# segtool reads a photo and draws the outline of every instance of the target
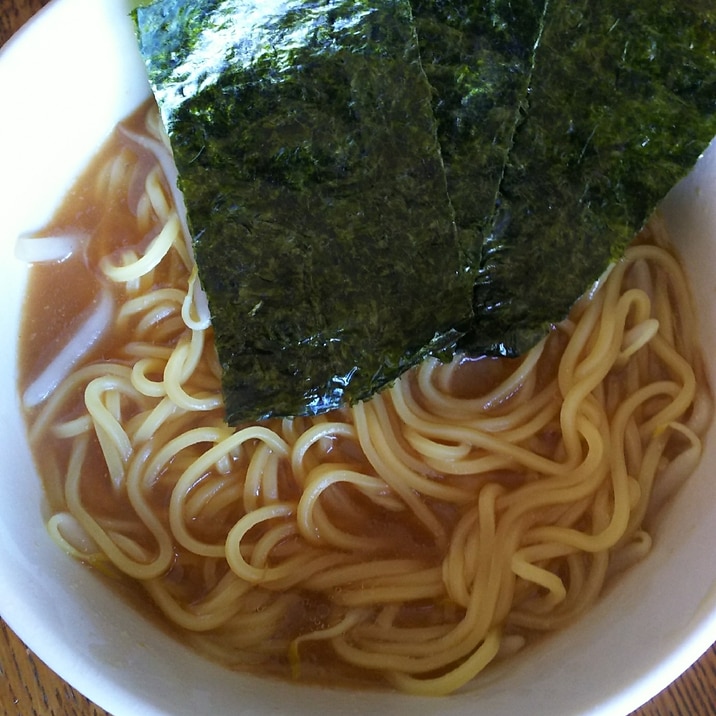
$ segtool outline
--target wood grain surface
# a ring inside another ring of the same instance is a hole
[[[45,666],[33,653],[29,651],[13,632],[0,619],[0,716],[107,716],[107,712],[93,704]],[[631,716],[716,716],[716,644],[714,644],[692,667],[659,695],[636,711]],[[36,12],[47,4],[49,0],[0,0],[0,46]]]

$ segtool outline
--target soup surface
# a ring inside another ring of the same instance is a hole
[[[24,242],[40,257],[32,267],[21,337],[21,386],[29,436],[48,499],[48,530],[62,548],[138,595],[133,601],[160,615],[187,642],[226,665],[307,680],[388,685],[413,693],[446,694],[468,683],[495,659],[507,657],[543,633],[566,626],[592,605],[612,575],[649,553],[657,511],[696,465],[711,411],[686,280],[657,217],[543,342],[521,359],[462,358],[446,365],[430,359],[369,401],[321,417],[277,420],[231,428],[224,423],[218,364],[209,323],[197,285],[182,208],[173,188],[173,167],[154,104],[148,104],[120,126],[43,233]]]

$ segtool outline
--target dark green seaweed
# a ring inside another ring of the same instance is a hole
[[[170,136],[195,237],[194,248],[201,279],[209,299],[217,349],[222,365],[227,418],[230,423],[275,414],[313,414],[367,397],[428,354],[452,347],[471,313],[471,284],[463,273],[431,105],[431,91],[421,66],[408,0],[372,3],[353,0],[248,3],[244,0],[219,0],[202,4],[200,29],[195,31],[196,2],[164,2],[137,10],[141,49],[151,59],[150,74]],[[216,43],[222,33],[231,40]]]
[[[433,107],[450,196],[455,212],[460,243],[465,255],[466,266],[471,269],[478,265],[483,239],[493,215],[499,186],[512,145],[514,132],[523,112],[532,73],[535,49],[542,31],[546,6],[546,0],[412,0],[412,5],[423,66],[433,90]]]
[[[532,346],[621,252],[666,192],[687,172],[716,131],[715,12],[708,1],[457,0],[157,0],[136,11],[139,44],[171,139],[191,223],[200,277],[209,297],[229,422],[276,415],[313,414],[368,397],[428,354],[448,358],[458,349],[474,354],[517,355]]]
[[[498,209],[486,238],[475,293],[475,326],[462,345],[472,351],[517,355],[532,346],[554,322],[563,319],[572,304],[621,252],[671,187],[687,173],[716,131],[716,5],[702,0],[678,0],[665,2],[608,0],[550,3],[548,17],[536,55],[524,121],[518,127],[498,199]]]

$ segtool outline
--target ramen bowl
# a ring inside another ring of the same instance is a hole
[[[709,467],[716,461],[716,427],[711,426],[700,466],[661,515],[652,552],[616,580],[588,613],[576,623],[485,671],[475,682],[449,698],[424,698],[390,692],[303,685],[231,671],[202,657],[135,610],[87,568],[62,552],[51,540],[43,522],[43,492],[27,444],[17,388],[17,345],[28,268],[13,253],[17,236],[42,226],[118,120],[131,113],[150,93],[123,0],[54,0],[0,52],[0,79],[4,107],[0,120],[3,154],[0,164],[0,267],[4,304],[1,320],[6,347],[0,355],[0,378],[5,399],[0,406],[0,586],[0,616],[50,668],[114,716],[134,715],[318,713],[446,715],[488,713],[492,716],[586,714],[593,716],[627,714],[656,694],[688,667],[716,640],[716,564],[712,558],[716,535],[716,484]],[[692,282],[706,357],[716,353],[716,149],[710,148],[693,171],[664,201],[664,214]],[[707,361],[711,383],[716,386],[716,361]]]

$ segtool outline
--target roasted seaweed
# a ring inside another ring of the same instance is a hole
[[[714,27],[715,12],[710,3],[694,0],[661,3],[572,0],[411,0],[200,0],[156,0],[135,12],[139,42],[173,147],[192,226],[198,268],[210,300],[229,422],[268,416],[313,414],[367,397],[430,353],[450,358],[454,351],[516,355],[535,344],[621,251],[664,194],[689,169],[716,131]]]
[[[472,351],[518,355],[544,335],[551,323],[561,320],[574,302],[622,251],[670,188],[691,168],[716,131],[716,6],[701,0],[679,0],[666,2],[606,0],[573,2],[550,3],[545,26],[536,53],[525,116],[516,131],[490,231],[486,233],[475,292],[475,325],[462,345]]]
[[[477,267],[485,233],[493,217],[498,190],[513,142],[514,133],[524,111],[533,68],[535,50],[541,34],[546,10],[546,0],[412,0],[412,5],[423,67],[433,90],[433,107],[450,196],[455,212],[460,244],[468,271]]]
[[[194,30],[195,2],[163,2],[138,11],[142,51],[153,58],[150,73],[170,136],[193,229],[195,256],[212,311],[217,350],[222,364],[227,419],[232,422],[275,414],[311,414],[367,397],[429,353],[453,346],[471,311],[471,287],[462,270],[432,110],[430,87],[422,70],[409,2],[249,2],[242,0],[202,3],[203,26]],[[221,32],[230,35],[229,43],[216,43]]]

